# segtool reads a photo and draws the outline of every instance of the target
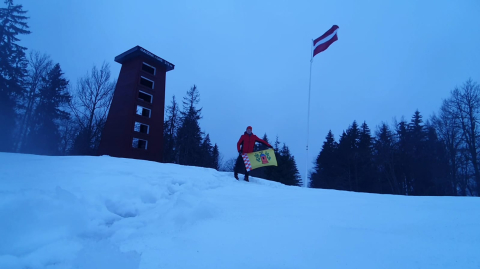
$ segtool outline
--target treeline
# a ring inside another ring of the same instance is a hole
[[[455,88],[448,99],[444,100],[439,113],[425,122],[420,112],[416,110],[408,123],[405,119],[394,123],[394,127],[382,122],[373,135],[365,121],[360,125],[355,121],[341,134],[338,143],[330,130],[316,160],[314,169],[310,176],[310,187],[387,194],[442,196],[478,196],[480,192],[480,169],[479,165],[480,137],[480,85],[468,79],[460,88]]]
[[[66,79],[60,64],[55,62],[46,54],[36,51],[27,52],[27,48],[19,45],[20,35],[27,35],[31,33],[28,26],[26,12],[21,5],[15,5],[12,0],[5,0],[6,7],[0,8],[0,124],[0,151],[52,155],[81,154],[95,154],[99,144],[101,133],[111,101],[116,82],[110,78],[110,72],[108,64],[103,64],[99,69],[94,66],[90,73],[79,79],[75,87]]]
[[[202,131],[198,122],[202,117],[201,112],[202,108],[197,108],[200,98],[200,94],[198,88],[194,85],[186,94],[183,99],[182,108],[180,108],[175,96],[172,97],[171,105],[167,106],[164,124],[164,162],[177,164],[210,168],[220,170],[221,158],[217,144],[212,145],[209,134]]]
[[[224,162],[219,151],[219,147],[216,143],[212,144],[209,134],[202,131],[199,122],[202,117],[201,112],[202,108],[197,107],[200,100],[200,91],[195,85],[188,90],[183,98],[181,108],[174,95],[172,98],[171,103],[167,106],[164,124],[164,162],[185,165],[203,167],[232,172],[232,178],[236,158],[231,159]],[[296,165],[295,160],[288,147],[284,143],[281,147],[277,137],[274,148],[278,164],[278,167],[265,167],[256,169],[251,171],[252,176],[274,181],[289,185],[299,186],[301,182],[301,178]],[[255,151],[267,149],[263,144],[257,143],[255,147]],[[269,142],[266,133],[262,139]]]

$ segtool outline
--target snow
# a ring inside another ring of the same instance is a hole
[[[436,268],[480,268],[480,199],[476,197],[412,197],[370,194],[291,187],[253,177],[250,182],[236,181],[232,174],[209,169],[103,156],[97,157],[76,156],[58,157],[0,153],[0,269],[39,268],[110,268],[121,269],[144,268],[242,268],[274,268],[279,269],[296,268]]]

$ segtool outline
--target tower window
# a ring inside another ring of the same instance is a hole
[[[140,84],[147,87],[151,89],[154,89],[154,83],[153,81],[146,78],[142,76],[140,80]]]
[[[136,114],[139,115],[149,118],[151,117],[151,110],[147,108],[137,105],[137,107]]]
[[[134,131],[147,134],[149,133],[149,125],[144,124],[137,122],[135,122]]]
[[[133,148],[144,149],[146,150],[147,148],[148,141],[146,140],[135,138],[133,138],[132,145]]]
[[[156,73],[156,68],[152,66],[145,63],[143,63],[142,66],[142,70],[153,75],[157,74]]]
[[[139,91],[138,98],[146,102],[151,103],[152,103],[153,96],[149,94],[142,91]]]

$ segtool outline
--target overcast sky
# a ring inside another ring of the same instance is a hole
[[[140,1],[108,0],[43,0],[13,0],[17,4],[22,4],[28,12],[31,35],[21,37],[21,44],[31,49],[49,54],[54,61],[59,63],[73,86],[94,65],[100,66],[103,61],[110,63],[113,77],[117,77],[121,66],[113,58],[138,44],[175,65],[175,69],[167,74],[166,87],[166,105],[175,94],[179,102],[190,87],[196,84],[201,94],[202,119],[200,123],[202,130],[210,134],[212,142],[217,143],[225,159],[237,157],[236,144],[247,125],[251,125],[255,134],[262,136],[265,132],[272,141],[278,135],[280,141],[285,142],[295,156],[300,173],[305,176],[306,153],[308,88],[311,42],[335,24],[339,26],[338,39],[329,49],[314,58],[312,70],[309,169],[320,150],[328,130],[332,130],[338,142],[339,135],[354,121],[367,122],[373,133],[382,120],[390,124],[394,117],[409,119],[417,108],[426,119],[438,110],[443,98],[447,98],[454,87],[463,84],[469,77],[480,83],[480,0],[382,1],[341,0],[337,1],[273,1],[241,0],[166,1],[150,0]]]

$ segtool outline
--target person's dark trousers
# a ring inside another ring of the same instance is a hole
[[[236,161],[234,169],[234,175],[237,180],[239,179],[238,176],[239,172],[240,173],[245,175],[245,180],[248,181],[249,174],[246,170],[244,162],[242,157],[240,153]]]

